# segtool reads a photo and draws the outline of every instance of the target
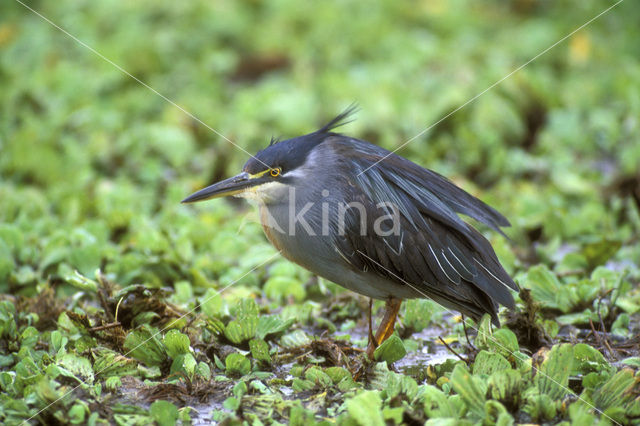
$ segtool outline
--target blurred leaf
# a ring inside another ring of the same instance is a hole
[[[256,330],[256,337],[263,339],[268,335],[280,333],[286,330],[292,326],[296,321],[292,318],[287,320],[283,320],[280,316],[276,315],[263,315],[259,317],[259,318]]]
[[[626,358],[620,361],[623,364],[638,368],[640,368],[640,357],[628,357],[630,358]]]
[[[93,367],[97,376],[102,378],[116,376],[132,376],[136,375],[137,362],[132,359],[121,355],[114,351],[105,348],[102,348],[94,353],[95,360]]]
[[[201,309],[208,317],[212,318],[220,316],[223,314],[223,301],[221,296],[218,291],[210,287],[201,298],[200,301],[200,305]]]
[[[374,391],[364,391],[351,398],[346,401],[346,405],[347,411],[352,419],[358,424],[364,426],[381,426],[385,425],[382,413],[382,402],[378,393]]]
[[[334,384],[337,384],[343,380],[347,378],[351,378],[351,374],[347,369],[340,367],[328,367],[324,372],[330,377]]]
[[[76,270],[73,275],[65,277],[65,279],[68,283],[81,290],[94,292],[98,289],[98,283],[85,277]]]
[[[579,343],[573,346],[573,358],[574,356],[573,367],[574,371],[578,373],[585,374],[592,372],[606,371],[611,369],[611,367],[602,354],[596,349],[584,343]]]
[[[175,358],[179,355],[185,354],[189,352],[190,342],[188,336],[182,333],[177,330],[173,329],[168,331],[165,335],[163,341],[167,354],[170,358]]]
[[[306,293],[301,281],[295,278],[283,276],[275,276],[268,279],[264,286],[264,290],[267,297],[278,302],[285,300],[290,297],[297,301],[301,301],[304,300]]]
[[[271,358],[269,352],[269,346],[264,340],[260,339],[253,339],[249,341],[250,352],[252,356],[257,360],[268,364],[271,363]]]
[[[226,357],[225,362],[225,366],[227,374],[235,376],[243,376],[247,374],[251,371],[251,364],[249,359],[242,355],[238,353],[231,353]]]
[[[332,380],[323,370],[315,366],[310,368],[305,371],[305,379],[309,380],[322,387],[328,387],[333,384]]]
[[[480,390],[479,384],[469,373],[465,367],[461,365],[457,365],[451,374],[451,384],[455,392],[461,396],[467,407],[473,414],[476,419],[482,419],[485,415],[485,399],[484,392]]]
[[[538,388],[541,393],[547,395],[553,400],[560,400],[569,392],[568,387],[569,376],[573,368],[574,354],[574,347],[569,344],[562,344],[553,347],[546,355],[545,359],[538,370],[534,380]]]
[[[521,398],[521,389],[526,386],[522,379],[521,375],[517,370],[507,369],[502,370],[496,370],[491,375],[488,382],[488,396],[493,399],[497,400],[504,404],[508,404],[510,406],[518,406]]]
[[[416,332],[420,332],[431,324],[433,318],[439,310],[434,301],[423,299],[411,299],[406,301],[404,305],[405,311],[403,319],[403,324],[407,327]]]
[[[150,413],[154,420],[161,426],[166,426],[175,425],[179,415],[178,410],[173,404],[167,401],[160,400],[152,403],[150,407]]]
[[[92,384],[94,376],[94,371],[91,364],[87,358],[68,353],[63,355],[58,359],[56,364],[82,380]]]
[[[401,359],[406,355],[406,350],[403,344],[401,339],[396,335],[398,334],[393,334],[379,345],[374,352],[374,359],[377,361],[384,361],[388,363],[392,363]]]
[[[312,341],[309,337],[304,331],[300,330],[296,330],[283,336],[280,340],[280,344],[284,347],[288,348],[302,346],[310,343]]]
[[[569,294],[563,286],[545,265],[538,265],[529,269],[525,279],[525,286],[531,290],[532,295],[535,300],[541,302],[544,307],[557,309],[563,312],[569,312],[572,305]]]
[[[507,370],[511,368],[510,364],[504,357],[497,353],[491,353],[484,350],[481,350],[476,356],[473,367],[473,375],[482,374],[490,374],[497,371]]]
[[[198,364],[194,357],[191,353],[183,353],[176,356],[173,360],[170,370],[172,373],[179,372],[183,372],[189,379],[193,379]]]
[[[425,413],[431,418],[455,418],[459,417],[459,413],[457,409],[442,391],[433,386],[427,386],[424,390],[424,405]]]
[[[621,242],[619,241],[607,239],[602,239],[602,240],[585,244],[582,249],[582,253],[589,263],[589,265],[593,268],[597,266],[605,264],[621,247]]]
[[[556,405],[557,400],[552,399],[552,397],[545,393],[537,393],[531,395],[527,400],[527,404],[523,407],[523,411],[531,416],[533,420],[541,422],[544,421],[548,421],[554,418],[557,412]]]
[[[225,336],[233,343],[237,345],[247,341],[255,337],[258,324],[258,318],[253,316],[245,317],[239,320],[230,321],[225,328]]]
[[[124,347],[130,355],[149,366],[153,366],[160,365],[166,361],[166,356],[165,348],[155,332],[148,325],[143,325],[138,329],[130,332],[125,338]]]
[[[615,406],[620,406],[634,398],[633,390],[638,388],[638,382],[634,376],[634,372],[630,369],[626,368],[619,371],[598,389],[593,394],[593,402],[600,410],[606,410]]]

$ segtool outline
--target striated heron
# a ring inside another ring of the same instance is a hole
[[[316,132],[282,141],[272,140],[268,146],[246,162],[240,174],[207,187],[187,197],[185,203],[232,195],[257,201],[265,234],[270,242],[288,259],[318,275],[365,296],[386,301],[384,317],[374,337],[371,325],[371,313],[369,308],[369,344],[367,352],[371,359],[377,345],[392,335],[402,299],[429,298],[446,307],[456,310],[477,320],[487,312],[495,325],[499,325],[497,313],[498,303],[513,309],[514,301],[510,291],[519,289],[503,268],[489,242],[472,226],[461,219],[459,213],[468,216],[502,233],[500,227],[509,225],[508,220],[491,207],[459,188],[443,176],[368,142],[333,132],[355,111],[352,106]]]

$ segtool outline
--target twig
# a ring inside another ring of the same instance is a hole
[[[376,340],[372,330],[373,329],[372,320],[372,311],[373,299],[371,298],[369,299],[368,314],[369,336],[369,341],[374,347],[378,347],[378,343]]]
[[[460,355],[447,343],[444,340],[441,336],[438,336],[439,339],[446,348],[457,357],[468,365],[470,364],[470,360],[466,359]]]
[[[609,343],[608,338],[608,334],[602,317],[600,308],[603,297],[614,290],[609,290],[603,295],[598,298],[597,312],[598,314],[601,329],[603,333],[603,337],[604,345],[608,350],[613,360],[617,361],[617,358],[614,352]],[[614,305],[612,304],[610,309],[609,314],[613,311]]]
[[[614,351],[610,345],[608,340],[609,339],[605,338],[604,343],[607,348],[609,351],[614,361],[617,361],[617,357]]]
[[[472,349],[473,351],[477,351],[477,349],[470,341],[467,330],[466,325],[466,319],[463,313],[462,315],[461,313],[463,328],[466,340],[468,344]]]
[[[101,331],[121,326],[121,323],[119,322],[113,322],[111,323],[105,324],[103,325],[90,328],[89,331],[93,332],[97,331]]]
[[[591,328],[591,332],[594,337],[596,341],[596,344],[601,345],[602,345],[601,341],[600,340],[600,336],[599,336],[597,331],[596,330],[592,320],[590,318],[589,321]]]

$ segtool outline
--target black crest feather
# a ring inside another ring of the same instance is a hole
[[[360,109],[356,103],[352,103],[349,107],[318,130],[317,133],[327,133],[331,132],[334,128],[340,127],[349,123],[356,120],[350,117]]]

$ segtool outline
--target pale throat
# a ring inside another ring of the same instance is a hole
[[[248,188],[244,191],[234,195],[234,197],[244,198],[250,201],[256,202],[260,205],[283,200],[287,197],[289,192],[288,185],[275,181]]]

